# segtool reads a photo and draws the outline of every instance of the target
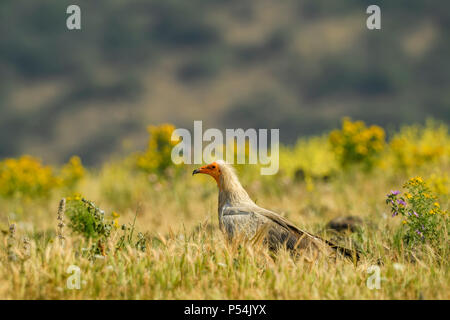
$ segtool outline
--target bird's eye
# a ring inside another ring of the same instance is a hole
[[[212,169],[215,169],[215,166],[212,166]]]

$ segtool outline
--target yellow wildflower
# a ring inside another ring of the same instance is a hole
[[[63,185],[69,188],[73,188],[76,184],[79,181],[83,178],[85,174],[85,170],[81,162],[81,160],[78,156],[74,156],[70,158],[69,162],[62,167],[60,175],[60,179]]]
[[[51,190],[58,187],[58,179],[54,176],[52,168],[48,166],[44,166],[39,159],[25,155],[17,159],[11,158],[0,161],[0,196],[8,197],[21,196],[33,198],[36,197],[44,197],[49,196]]]
[[[69,201],[81,201],[82,197],[83,196],[79,193],[76,193],[74,194],[70,197],[66,197],[66,200]]]
[[[361,121],[352,122],[349,118],[344,118],[342,122],[342,126],[340,130],[339,129],[332,131],[329,135],[329,141],[333,151],[340,161],[342,166],[346,166],[352,163],[363,163],[369,166],[372,166],[376,157],[382,150],[385,144],[385,134],[383,128],[376,126],[366,127],[365,123]]]
[[[174,146],[180,141],[180,137],[173,137],[178,139],[171,140],[175,129],[174,125],[168,124],[163,124],[159,126],[149,126],[148,129],[150,136],[146,151],[144,153],[138,154],[136,161],[137,167],[149,173],[153,172],[162,173],[167,168],[173,165],[171,158],[171,153]]]

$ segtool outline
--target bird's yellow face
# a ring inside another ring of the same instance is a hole
[[[192,174],[196,174],[200,173],[207,174],[213,177],[216,181],[219,184],[221,172],[219,165],[215,162],[214,161],[213,163],[203,166],[198,169],[194,170]]]

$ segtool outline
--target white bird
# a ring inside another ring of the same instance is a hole
[[[263,232],[263,241],[271,250],[275,251],[284,246],[289,250],[299,253],[304,253],[305,251],[317,253],[323,253],[334,256],[337,252],[353,259],[359,259],[358,252],[337,245],[299,228],[283,217],[276,213],[260,207],[253,202],[239,181],[233,167],[220,160],[207,165],[193,171],[193,175],[200,173],[211,175],[216,180],[219,190],[218,211],[219,223],[220,229],[226,233],[230,241],[241,236],[251,239]]]

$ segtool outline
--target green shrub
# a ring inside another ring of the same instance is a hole
[[[137,156],[136,164],[138,168],[148,173],[163,174],[167,172],[166,169],[175,166],[171,158],[173,147],[178,144],[178,141],[173,141],[171,140],[173,132],[176,128],[170,124],[163,124],[158,126],[149,126],[148,131],[150,135],[147,150]]]
[[[83,235],[87,239],[91,238],[94,239],[104,238],[105,239],[109,237],[114,226],[114,221],[106,219],[104,211],[97,207],[92,202],[78,196],[72,198],[68,198],[68,205],[66,210],[66,214],[69,220],[68,226],[72,229],[73,232]]]
[[[329,138],[333,151],[339,160],[342,167],[346,168],[353,164],[361,164],[367,169],[371,169],[378,159],[385,145],[385,132],[381,127],[373,125],[374,126],[367,127],[363,121],[357,121],[353,122],[348,118],[344,118],[342,124],[342,129],[331,131]]]
[[[409,180],[404,186],[407,191],[402,196],[400,191],[391,191],[387,196],[386,203],[391,207],[392,217],[400,215],[403,217],[402,223],[404,228],[401,231],[403,238],[408,245],[415,245],[421,243],[428,243],[435,246],[441,243],[445,238],[445,230],[448,223],[447,212],[442,210],[437,198],[428,187],[421,177],[416,177]]]

